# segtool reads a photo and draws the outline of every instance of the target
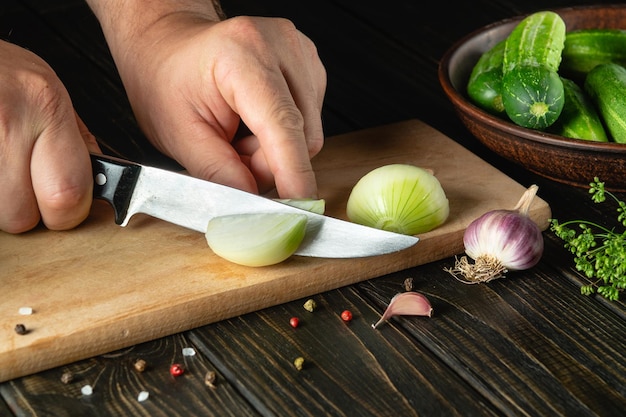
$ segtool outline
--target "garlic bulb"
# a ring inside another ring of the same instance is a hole
[[[422,168],[407,164],[390,164],[374,169],[361,178],[352,189],[347,204],[347,216],[352,222],[388,231],[410,235],[414,235],[432,230],[444,223],[449,214],[449,202],[439,181],[432,173]]]
[[[484,214],[472,222],[465,231],[463,241],[467,256],[475,261],[472,265],[465,255],[457,260],[454,268],[446,270],[463,282],[470,283],[488,282],[504,276],[508,271],[529,269],[538,263],[542,256],[544,247],[543,235],[536,223],[528,215],[528,210],[538,190],[537,185],[533,185],[527,189],[514,209],[510,210],[493,210]]]

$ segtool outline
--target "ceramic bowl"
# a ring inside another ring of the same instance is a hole
[[[589,184],[596,176],[605,183],[606,188],[615,191],[626,191],[626,144],[610,143],[602,143],[568,138],[518,126],[511,122],[490,114],[471,103],[465,89],[471,71],[481,54],[506,37],[524,16],[518,16],[488,25],[469,34],[457,42],[445,53],[440,62],[438,73],[440,83],[466,128],[483,144],[492,151],[534,173],[558,182],[579,187],[589,188]],[[568,31],[586,28],[619,28],[626,29],[626,4],[589,6],[554,9],[564,20]]]

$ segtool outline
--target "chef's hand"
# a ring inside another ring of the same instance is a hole
[[[253,192],[265,192],[275,186],[282,198],[317,197],[317,184],[310,160],[323,146],[321,110],[326,86],[326,73],[312,41],[299,32],[289,20],[274,18],[237,17],[220,21],[211,3],[204,0],[186,2],[183,9],[176,2],[154,0],[150,2],[139,0],[88,0],[100,22],[123,81],[138,122],[147,136],[159,150],[177,160],[192,175]],[[250,131],[243,138],[235,138],[241,120]]]
[[[89,213],[92,197],[92,179],[89,151],[99,152],[98,145],[75,112],[67,92],[51,68],[40,58],[31,52],[9,43],[0,40],[0,230],[12,233],[20,233],[34,228],[41,220],[50,229],[69,229],[81,223]]]

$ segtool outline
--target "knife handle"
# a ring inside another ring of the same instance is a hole
[[[121,225],[124,221],[126,217],[131,198],[141,170],[141,165],[123,159],[102,155],[91,154],[91,158],[94,183],[93,197],[107,201],[114,209],[115,220],[116,224]]]

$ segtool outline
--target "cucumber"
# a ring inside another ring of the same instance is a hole
[[[565,96],[564,106],[558,120],[548,129],[552,133],[571,138],[602,142],[608,142],[609,140],[601,118],[589,96],[585,92],[575,81],[561,77],[563,83]]]
[[[502,90],[502,70],[505,44],[505,40],[502,40],[481,55],[481,56],[473,68],[468,81],[467,90],[468,95],[473,102],[479,107],[495,115],[504,115],[504,109],[501,92]]]
[[[506,114],[514,123],[527,128],[543,130],[550,126],[558,119],[564,104],[564,86],[558,73],[566,32],[565,23],[559,15],[551,11],[539,11],[528,16],[518,23],[506,40],[503,61],[502,99]]]
[[[626,143],[626,68],[616,63],[606,63],[597,65],[588,73],[584,83],[584,89],[591,98],[595,105],[606,126],[608,132],[613,141],[620,143]]]
[[[534,129],[543,130],[552,125],[559,117],[562,111],[564,103],[564,90],[562,80],[557,73],[545,67],[539,66],[521,66],[515,68],[504,75],[502,83],[503,88],[502,93],[503,103],[509,118],[517,125]]]
[[[611,62],[626,66],[626,30],[618,29],[582,29],[574,31],[568,32],[565,39],[564,48],[562,54],[561,73],[576,80],[583,80],[587,73],[597,65]]]
[[[541,11],[532,14],[523,19],[513,30],[507,38],[503,66],[504,74],[517,66],[544,66],[554,71],[558,71],[562,57],[566,33],[566,27],[564,21],[557,13],[550,11]]]

